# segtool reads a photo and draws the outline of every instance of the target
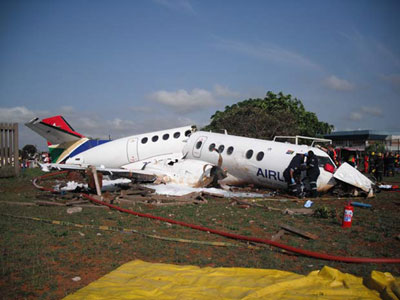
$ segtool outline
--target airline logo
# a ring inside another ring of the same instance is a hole
[[[270,170],[264,169],[264,172],[263,169],[259,168],[257,172],[257,176],[260,176],[267,179],[284,182],[284,179],[281,178],[281,175],[279,171]]]

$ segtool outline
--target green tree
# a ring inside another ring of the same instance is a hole
[[[385,151],[385,145],[383,143],[379,142],[372,144],[366,147],[365,152],[370,153],[372,152],[379,153],[379,152],[384,153]]]
[[[334,127],[327,123],[319,121],[315,113],[306,111],[301,101],[296,98],[293,99],[291,95],[285,95],[281,92],[276,94],[268,90],[265,98],[249,99],[239,102],[230,106],[226,106],[224,112],[218,111],[211,117],[211,123],[202,129],[207,130],[218,131],[226,129],[231,134],[256,138],[267,139],[271,139],[277,135],[302,135],[314,137],[321,136],[331,132]]]
[[[28,144],[22,148],[22,158],[24,159],[28,159],[33,158],[36,153],[37,153],[37,149],[34,145]]]

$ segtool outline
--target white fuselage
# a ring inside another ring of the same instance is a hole
[[[334,185],[333,174],[324,170],[322,166],[326,163],[334,164],[327,153],[317,148],[304,145],[298,145],[236,136],[207,132],[200,131],[193,133],[185,146],[183,151],[187,158],[200,160],[217,165],[219,154],[211,149],[215,147],[217,149],[223,146],[223,151],[220,151],[223,159],[222,168],[226,169],[229,175],[223,182],[227,184],[238,184],[251,183],[272,188],[284,189],[288,187],[283,177],[283,173],[296,153],[306,153],[311,149],[319,159],[320,169],[320,175],[317,182],[318,191],[326,191]]]
[[[192,130],[191,126],[182,127],[126,137],[111,141],[80,153],[66,160],[66,164],[71,164],[83,166],[93,165],[98,167],[111,168],[119,168],[125,165],[148,159],[153,157],[181,152]]]

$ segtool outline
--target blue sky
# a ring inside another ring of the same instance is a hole
[[[399,1],[227,1],[190,0],[80,1],[13,1],[0,1],[0,122],[26,122],[37,116],[41,118],[62,114],[79,133],[94,137],[117,137],[189,124],[206,125],[214,112],[244,99],[262,97],[270,90],[276,93],[281,92],[301,99],[307,110],[315,112],[320,120],[333,124],[337,130],[364,129],[400,131],[399,113],[400,103],[400,36]],[[22,146],[29,143],[45,148],[44,140],[24,126],[20,126]]]

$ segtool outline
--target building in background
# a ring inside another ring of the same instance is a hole
[[[355,151],[363,152],[366,148],[374,150],[374,146],[380,145],[384,145],[385,151],[400,152],[400,133],[388,132],[384,131],[364,130],[357,130],[353,131],[339,131],[323,136],[328,139],[331,139],[334,146],[339,149],[345,149]]]

